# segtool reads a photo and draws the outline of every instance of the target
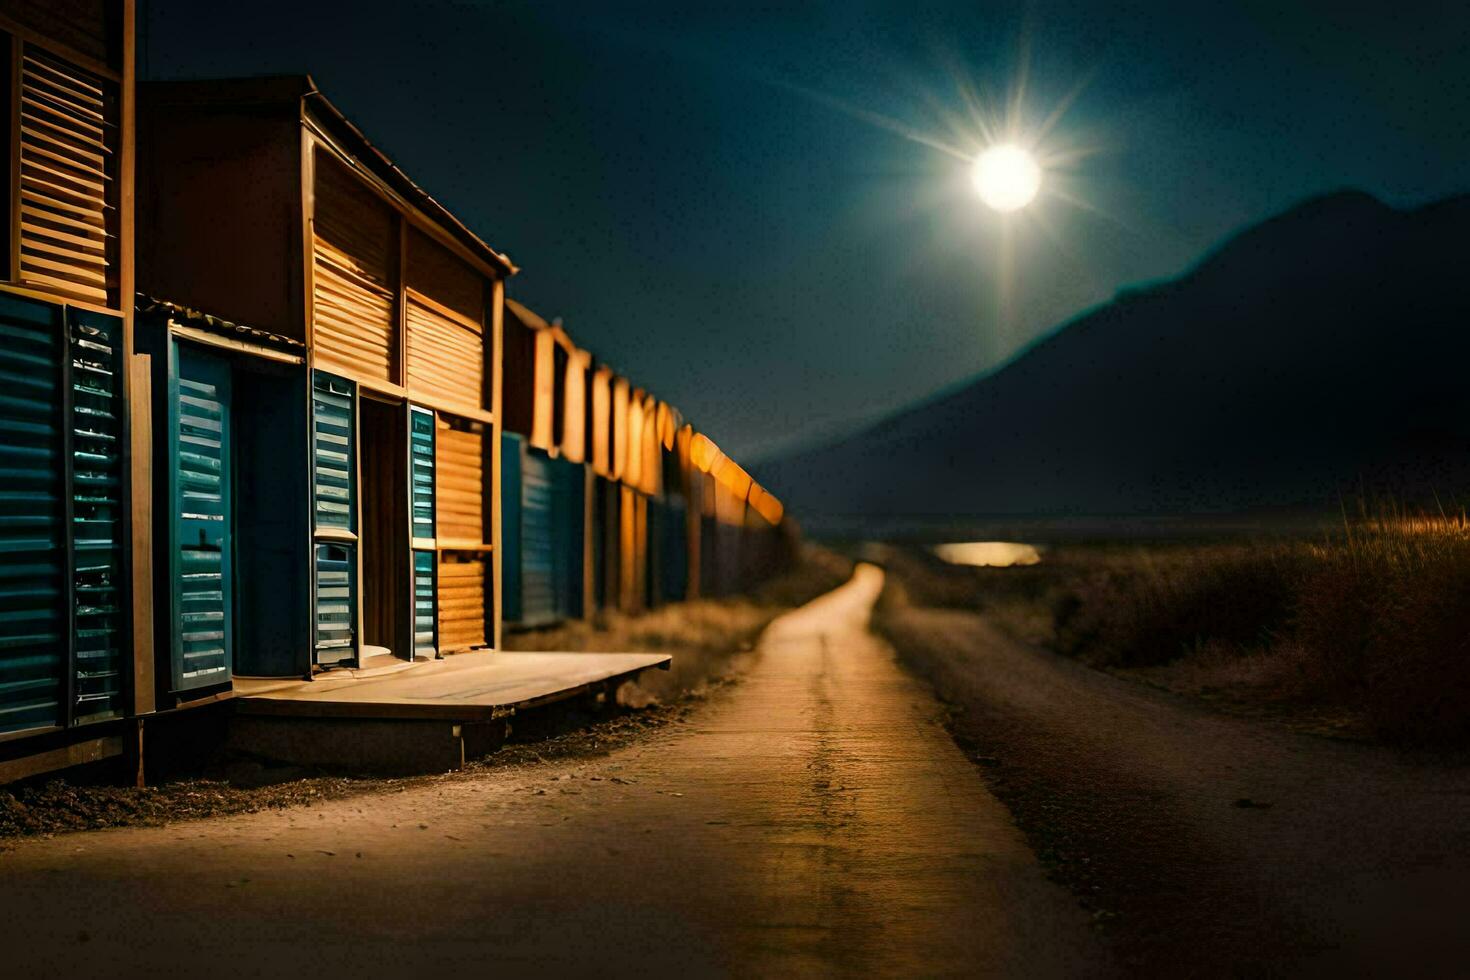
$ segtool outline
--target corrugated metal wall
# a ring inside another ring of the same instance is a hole
[[[65,543],[62,490],[64,474],[60,425],[62,394],[59,368],[60,312],[56,307],[0,296],[0,732],[53,725],[61,723],[62,673],[66,650]]]

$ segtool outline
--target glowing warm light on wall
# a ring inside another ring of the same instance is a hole
[[[637,488],[641,483],[644,458],[642,443],[645,433],[644,428],[644,400],[642,391],[634,391],[630,398],[627,409],[626,440],[623,458],[622,480],[626,484]]]
[[[784,509],[780,501],[757,484],[751,487],[748,499],[750,506],[768,523],[773,526],[779,525],[784,515]]]
[[[712,475],[737,498],[743,501],[747,495],[753,482],[752,478],[736,463],[728,457],[723,457],[712,471]]]
[[[609,464],[609,479],[621,480],[627,458],[628,442],[628,416],[629,384],[626,379],[619,377],[612,383],[612,404],[611,408],[612,436],[612,452]]]
[[[530,445],[549,451],[552,447],[555,390],[554,365],[555,338],[550,329],[542,329],[535,333],[533,422],[529,439]]]
[[[679,426],[678,419],[679,413],[665,402],[660,402],[658,406],[658,432],[665,449],[671,452],[675,447],[675,439]]]
[[[701,433],[696,433],[693,437],[690,450],[690,458],[695,467],[705,473],[709,473],[723,455],[713,441]]]
[[[650,496],[658,496],[662,490],[662,457],[663,443],[659,437],[658,414],[660,404],[650,395],[646,402],[644,417],[644,432],[642,441],[643,461],[640,485],[644,492]]]
[[[593,468],[598,475],[605,477],[611,477],[611,455],[609,441],[611,410],[611,370],[601,366],[595,373],[592,383],[592,434]]]
[[[586,402],[587,372],[592,360],[589,352],[574,349],[570,353],[566,367],[561,450],[563,457],[574,464],[586,461]]]

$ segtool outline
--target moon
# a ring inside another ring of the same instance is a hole
[[[984,203],[998,212],[1013,212],[1029,204],[1036,196],[1040,188],[1042,175],[1041,169],[1029,152],[1013,144],[996,144],[984,150],[974,161],[971,176],[974,185]]]

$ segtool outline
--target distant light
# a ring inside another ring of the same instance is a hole
[[[999,212],[1011,212],[1024,207],[1034,199],[1039,190],[1041,182],[1041,170],[1031,154],[1015,144],[997,144],[983,151],[974,162],[971,176],[976,189],[984,202]]]
[[[972,542],[941,544],[933,547],[934,554],[950,564],[1003,567],[1018,565],[1032,565],[1041,562],[1039,550],[1033,545],[1023,543],[993,542]]]

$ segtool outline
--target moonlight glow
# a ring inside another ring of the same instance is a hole
[[[1001,144],[989,147],[976,158],[972,172],[972,180],[983,201],[992,208],[1001,212],[1010,212],[1022,208],[1035,198],[1041,184],[1041,169],[1033,158],[1024,148],[1011,144]]]

